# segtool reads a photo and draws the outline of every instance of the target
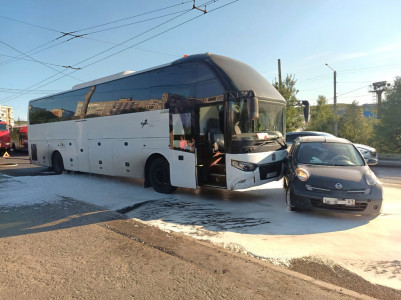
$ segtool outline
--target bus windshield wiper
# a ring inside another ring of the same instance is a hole
[[[285,142],[284,142],[282,138],[277,138],[276,140],[281,146],[286,148],[287,146]]]
[[[255,143],[255,146],[263,146],[267,144],[273,143],[277,140],[267,140],[265,141],[264,141],[260,143]]]

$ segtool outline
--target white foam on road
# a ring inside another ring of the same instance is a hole
[[[130,217],[135,218],[165,230],[179,232],[237,251],[245,253],[277,263],[288,264],[293,258],[312,257],[323,261],[336,263],[372,282],[401,290],[401,203],[398,199],[400,188],[386,187],[383,213],[377,217],[368,217],[322,212],[291,212],[286,210],[281,182],[276,182],[255,188],[238,192],[207,189],[197,190],[178,189],[175,194],[165,195],[157,193],[151,189],[146,189],[140,184],[102,177],[78,174],[64,174],[59,176],[12,177],[0,175],[0,208],[3,212],[13,207],[25,205],[38,205],[58,200],[62,197],[67,197],[104,207],[111,210],[116,210],[139,204],[137,209],[126,214]]]

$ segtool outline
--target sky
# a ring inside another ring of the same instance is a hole
[[[334,95],[333,80],[335,69],[337,73],[337,103],[375,103],[369,87],[373,82],[384,81],[393,82],[396,76],[401,76],[401,20],[399,16],[401,5],[399,0],[380,1],[376,0],[333,1],[309,0],[292,1],[286,0],[196,0],[196,6],[204,9],[205,2],[207,14],[192,8],[194,1],[176,0],[119,0],[53,1],[49,0],[27,1],[0,1],[0,104],[14,107],[14,119],[26,120],[28,101],[37,98],[71,89],[74,85],[127,70],[139,71],[173,61],[185,55],[209,52],[234,58],[250,65],[271,82],[278,80],[278,59],[280,59],[283,77],[292,73],[296,78],[297,98],[315,104],[319,95],[324,95],[331,104]]]
[[[399,225],[401,216],[401,204],[398,200],[399,188],[390,185],[385,186],[382,212],[378,217],[347,215],[331,212],[291,212],[286,210],[284,193],[281,180],[242,191],[230,191],[218,189],[203,189],[193,190],[180,188],[173,194],[159,194],[150,188],[145,189],[142,182],[133,182],[116,178],[110,178],[81,174],[11,177],[0,174],[0,215],[25,206],[33,206],[37,209],[50,204],[60,204],[60,209],[65,209],[67,199],[74,201],[82,201],[111,210],[119,210],[136,205],[136,209],[126,213],[127,218],[134,218],[169,232],[177,232],[227,248],[231,250],[267,260],[280,265],[290,265],[292,259],[300,258],[324,263],[329,265],[338,264],[374,283],[400,289],[401,269],[401,229]],[[2,228],[21,226],[20,222],[3,223]],[[71,217],[56,221],[68,223]]]

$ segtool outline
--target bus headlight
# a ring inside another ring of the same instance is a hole
[[[257,164],[253,164],[253,163],[239,161],[233,160],[231,160],[231,165],[236,168],[243,171],[248,172],[252,172],[256,170],[258,166]]]

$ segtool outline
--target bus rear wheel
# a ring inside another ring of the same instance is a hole
[[[163,158],[159,157],[152,161],[149,167],[149,180],[154,190],[160,193],[168,194],[173,193],[176,189],[176,187],[172,186],[170,182],[170,171],[168,162]]]
[[[52,166],[55,173],[59,175],[60,174],[64,171],[64,166],[62,157],[60,153],[59,152],[55,152],[52,157]]]

